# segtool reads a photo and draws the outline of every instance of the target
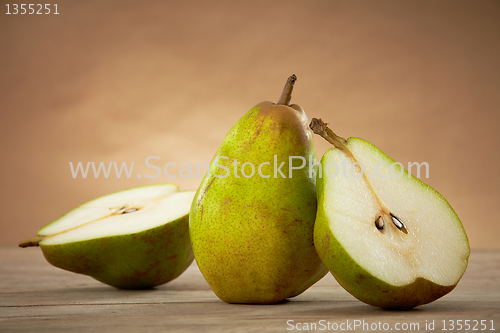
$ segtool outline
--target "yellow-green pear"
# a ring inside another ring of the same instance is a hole
[[[316,253],[313,242],[313,234],[316,211],[316,195],[315,182],[317,162],[312,136],[304,110],[298,105],[289,105],[293,85],[296,79],[294,74],[288,80],[278,103],[263,102],[250,109],[233,127],[227,134],[214,157],[193,201],[190,216],[190,233],[195,258],[201,272],[216,295],[222,300],[229,303],[245,303],[272,304],[300,294],[326,274],[327,270]]]
[[[41,229],[37,236],[20,243],[20,247],[40,246],[47,261],[57,267],[73,272],[88,275],[106,284],[122,289],[141,289],[154,287],[168,282],[179,276],[193,261],[193,255],[189,237],[188,216],[191,204],[195,191],[179,191],[175,184],[158,184],[138,187],[110,194],[85,203]]]
[[[435,190],[410,174],[399,164],[367,141],[352,137],[346,140],[336,135],[319,119],[313,119],[311,126],[314,132],[322,136],[336,147],[329,150],[323,156],[317,182],[318,208],[314,237],[315,245],[320,256],[339,283],[353,296],[366,303],[378,307],[396,309],[408,309],[431,302],[450,292],[457,284],[466,270],[470,251],[467,236],[459,218],[446,200]]]

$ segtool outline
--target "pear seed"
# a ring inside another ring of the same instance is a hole
[[[378,217],[375,222],[375,224],[378,230],[382,230],[384,227],[384,222],[382,218],[382,216],[378,216]]]
[[[394,224],[398,229],[402,231],[406,234],[408,233],[408,232],[401,220],[398,217],[394,216],[391,212],[391,217]]]
[[[126,214],[134,212],[139,210],[137,209],[139,208],[132,208],[130,209],[129,209],[121,213],[122,214]]]

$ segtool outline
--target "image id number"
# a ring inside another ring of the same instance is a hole
[[[24,14],[59,14],[57,4],[43,4],[45,5],[39,4],[6,4],[7,9],[6,14],[15,14],[13,15],[19,14],[23,15]]]
[[[487,330],[495,330],[493,323],[493,320],[442,320],[443,326],[442,330],[445,331],[449,330],[454,331],[459,331],[463,330],[467,331],[471,330],[475,331],[480,330],[482,331]]]

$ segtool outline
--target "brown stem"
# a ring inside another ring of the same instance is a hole
[[[337,148],[341,150],[356,163],[356,168],[358,172],[362,172],[362,176],[366,183],[368,188],[378,203],[380,208],[380,212],[384,215],[380,221],[380,216],[375,219],[375,225],[380,230],[384,228],[384,217],[389,220],[389,214],[391,225],[395,225],[397,223],[392,221],[394,217],[398,223],[397,228],[407,235],[408,232],[404,225],[400,220],[390,213],[390,210],[386,208],[386,207],[375,191],[366,173],[362,169],[353,153],[351,151],[347,146],[347,141],[343,138],[335,134],[321,119],[313,118],[309,126],[314,133],[322,137]]]
[[[296,75],[294,74],[293,74],[288,78],[282,93],[277,103],[279,105],[289,105],[294,84],[297,79]]]
[[[39,242],[45,238],[47,237],[43,236],[36,236],[23,241],[22,240],[19,244],[19,247],[25,248],[26,247],[39,246]]]
[[[309,126],[312,131],[316,134],[322,137],[337,148],[340,149],[356,162],[356,159],[350,150],[346,145],[347,141],[343,138],[337,135],[328,127],[326,123],[321,120],[323,119],[313,118]]]

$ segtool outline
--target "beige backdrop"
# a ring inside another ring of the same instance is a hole
[[[182,189],[196,189],[201,178],[180,178],[180,162],[208,162],[231,126],[252,106],[263,100],[277,100],[287,76],[295,72],[298,77],[292,101],[303,106],[310,117],[322,117],[341,136],[358,136],[370,141],[401,163],[428,162],[431,178],[424,180],[447,198],[462,220],[473,248],[500,248],[500,228],[497,210],[500,203],[499,157],[500,65],[500,1],[338,1],[326,0],[304,1],[57,1],[59,15],[5,15],[7,1],[0,1],[0,100],[1,188],[0,246],[14,246],[22,239],[35,235],[38,229],[80,204],[104,194],[135,186],[163,182],[175,182]],[[69,162],[134,163],[132,177],[72,178]],[[177,162],[177,168],[168,168],[177,178],[145,178],[157,172],[144,164],[147,156],[159,156],[150,163],[162,168],[167,162]],[[320,157],[330,146],[316,136],[317,153]]]

